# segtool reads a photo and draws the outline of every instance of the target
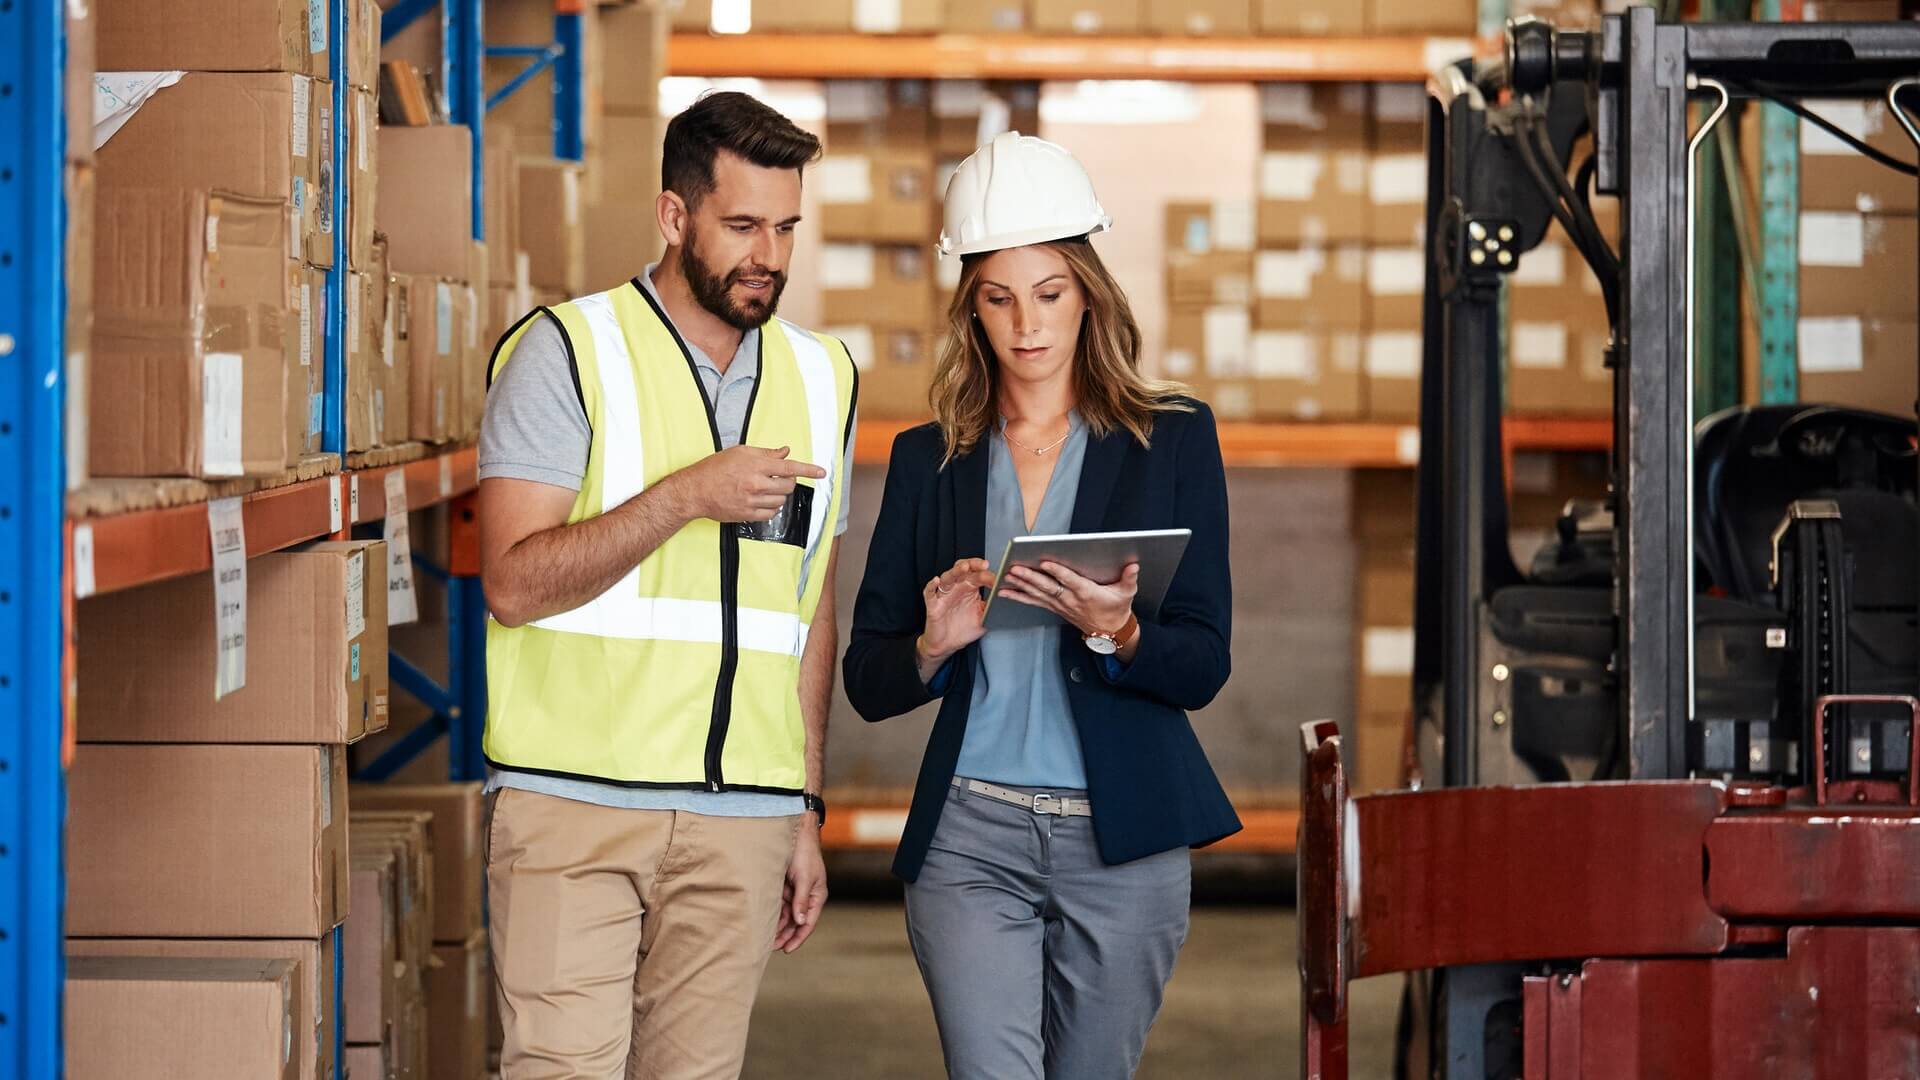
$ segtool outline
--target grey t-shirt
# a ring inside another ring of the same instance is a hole
[[[590,428],[575,386],[571,363],[561,330],[552,319],[543,317],[527,328],[489,390],[479,444],[479,477],[529,480],[577,491],[583,482],[591,441]],[[656,810],[678,810],[720,816],[781,816],[803,812],[798,796],[679,789],[639,789],[511,771],[490,772],[486,790],[510,787],[609,807]],[[702,389],[713,408],[722,446],[732,447],[741,441],[759,367],[759,329],[746,331],[724,375],[705,352],[681,335],[700,375]],[[846,531],[852,481],[854,424],[850,423],[843,461],[842,494],[835,536]],[[640,279],[655,300],[650,264]]]

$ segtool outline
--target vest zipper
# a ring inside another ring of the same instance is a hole
[[[722,653],[706,749],[705,771],[708,790],[715,792],[723,790],[722,754],[730,721],[732,692],[738,663],[738,617],[739,539],[730,525],[722,524],[720,532],[722,615]]]

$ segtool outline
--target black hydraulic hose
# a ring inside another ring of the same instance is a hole
[[[1617,269],[1612,265],[1613,256],[1609,249],[1598,254],[1589,247],[1588,234],[1562,199],[1562,186],[1570,188],[1564,176],[1560,175],[1560,184],[1556,185],[1538,156],[1538,147],[1534,139],[1534,120],[1527,112],[1516,113],[1515,124],[1518,137],[1516,144],[1527,171],[1547,200],[1554,215],[1599,282],[1611,330],[1617,320],[1618,304]]]
[[[1554,182],[1561,199],[1581,232],[1581,248],[1602,289],[1610,330],[1615,323],[1618,310],[1618,261],[1613,251],[1603,236],[1590,210],[1567,177],[1564,165],[1553,151],[1544,128],[1536,126],[1532,128],[1544,170]]]
[[[1909,176],[1920,176],[1920,166],[1896,158],[1872,146],[1789,97],[1757,84],[1728,81],[1731,85],[1749,94],[1771,102],[1826,131],[1859,153],[1880,164]]]

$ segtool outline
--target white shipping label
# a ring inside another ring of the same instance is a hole
[[[311,366],[312,360],[313,329],[312,290],[310,282],[302,281],[300,288],[299,302],[300,352],[302,366]]]
[[[292,142],[291,149],[294,158],[307,158],[310,152],[310,125],[312,82],[308,76],[296,75],[293,80],[291,115]]]
[[[577,170],[569,168],[562,172],[563,211],[565,223],[569,226],[578,225],[580,218],[580,203],[579,174]]]
[[[238,353],[210,352],[204,356],[202,405],[203,415],[203,472],[208,476],[237,476],[243,472],[242,429],[243,403],[242,358]]]
[[[1211,307],[1203,314],[1203,339],[1209,373],[1222,376],[1235,376],[1247,374],[1251,332],[1249,311],[1244,307]]]
[[[1509,278],[1511,285],[1518,287],[1560,287],[1566,282],[1566,247],[1554,238],[1541,242],[1534,250],[1522,254],[1518,265]]]
[[[340,533],[345,526],[344,517],[343,494],[340,481],[328,480],[330,533]]]
[[[952,80],[943,79],[934,81],[931,100],[931,108],[934,116],[948,119],[978,116],[982,111],[988,99],[985,84],[977,80],[956,79]]]
[[[317,54],[327,50],[329,37],[328,16],[329,6],[325,0],[307,0],[308,45],[310,53]]]
[[[1368,676],[1408,676],[1412,674],[1414,653],[1414,634],[1411,627],[1368,627],[1363,631],[1362,658],[1362,672]]]
[[[246,645],[247,559],[241,497],[208,500],[207,506],[216,610],[216,666],[215,701],[245,687]]]
[[[363,283],[357,279],[349,283],[346,296],[346,318],[348,326],[347,351],[349,356],[357,354],[360,348],[361,337],[360,310],[360,295]]]
[[[822,288],[838,290],[863,290],[872,288],[876,278],[876,250],[872,245],[827,243],[822,247],[821,264]]]
[[[1382,83],[1374,85],[1374,116],[1376,120],[1387,123],[1411,124],[1423,122],[1425,118],[1426,98],[1424,85],[1420,83]]]
[[[469,351],[478,348],[479,332],[479,298],[473,286],[467,285],[465,289],[466,298],[464,336],[464,345]]]
[[[205,230],[205,251],[207,255],[214,255],[218,253],[219,216],[217,212],[208,214]]]
[[[860,155],[829,155],[822,160],[817,172],[817,181],[822,201],[828,204],[859,204],[873,201],[870,159]]]
[[[1397,430],[1395,438],[1395,450],[1396,458],[1401,465],[1412,466],[1419,464],[1421,439],[1419,427],[1407,426]]]
[[[357,122],[354,134],[354,140],[356,144],[357,168],[362,172],[370,171],[370,154],[369,147],[374,137],[374,128],[370,112],[369,95],[355,94],[355,107]]]
[[[1320,176],[1326,165],[1325,154],[1306,152],[1265,152],[1261,158],[1260,175],[1260,189],[1263,199],[1297,201],[1311,199],[1317,190]]]
[[[317,776],[321,814],[321,822],[323,829],[332,826],[334,815],[333,805],[332,760],[331,747],[322,745],[320,749],[317,767]]]
[[[98,72],[94,77],[92,149],[97,150],[126,124],[142,105],[156,93],[179,82],[186,72],[180,71]]]
[[[1318,377],[1318,366],[1312,334],[1294,331],[1262,331],[1254,335],[1252,368],[1254,376],[1264,379],[1291,379],[1305,381],[1316,381]]]
[[[348,511],[351,523],[357,524],[360,519],[360,503],[359,480],[358,475],[349,475],[347,479],[348,493]]]
[[[901,26],[901,0],[854,0],[853,25],[856,32],[867,33],[897,33]]]
[[[453,344],[453,305],[451,288],[448,283],[440,282],[436,284],[436,345],[438,354],[442,356],[451,356]]]
[[[1799,366],[1801,373],[1837,373],[1858,372],[1864,369],[1864,335],[1862,322],[1857,316],[1800,318],[1797,330],[1797,343]]]
[[[304,177],[294,177],[291,182],[290,219],[289,224],[290,250],[296,252],[302,251],[301,238],[303,220],[305,216],[306,192]]]
[[[386,366],[390,368],[394,366],[396,341],[395,336],[395,319],[390,317],[383,322],[382,344],[382,357]]]
[[[1537,370],[1558,370],[1566,367],[1568,353],[1567,328],[1561,323],[1516,322],[1511,326],[1510,351],[1513,367]]]
[[[1870,135],[1867,103],[1859,100],[1820,100],[1806,100],[1802,104],[1810,110],[1856,138],[1865,141]],[[1802,119],[1799,123],[1801,153],[1805,155],[1850,156],[1856,152],[1852,147],[1820,126]]]
[[[346,561],[346,634],[349,641],[357,639],[365,632],[365,550],[353,552]]]
[[[1369,188],[1372,201],[1376,204],[1396,204],[1425,203],[1427,194],[1426,161],[1422,154],[1392,154],[1373,157],[1370,165]]]
[[[841,79],[825,81],[823,88],[824,104],[827,120],[836,123],[862,123],[879,120],[885,115],[887,107],[885,81],[873,79]]]
[[[1314,107],[1313,86],[1305,83],[1268,83],[1261,86],[1261,110],[1263,123],[1315,130],[1325,129],[1326,119]]]
[[[1259,297],[1297,300],[1304,300],[1311,296],[1313,277],[1324,266],[1325,256],[1320,249],[1307,248],[1288,250],[1262,250],[1256,257],[1256,290]]]
[[[1212,221],[1213,243],[1216,250],[1237,252],[1253,250],[1255,230],[1255,215],[1253,203],[1245,200],[1219,200],[1213,204],[1211,217]]]
[[[84,599],[93,595],[97,589],[95,572],[94,543],[91,525],[87,523],[77,523],[74,528],[72,539],[73,588],[75,599]]]
[[[1366,373],[1371,377],[1384,378],[1418,378],[1420,371],[1422,343],[1418,332],[1377,332],[1369,335],[1365,346],[1363,364]]]
[[[388,550],[388,626],[411,623],[419,619],[411,558],[407,495],[404,470],[396,467],[388,470],[384,477],[385,489],[385,516],[383,535]]]
[[[438,488],[440,497],[444,499],[451,496],[453,487],[452,474],[451,456],[443,454],[438,457]]]
[[[1804,211],[1800,217],[1800,265],[1807,266],[1858,268],[1864,266],[1866,249],[1866,231],[1865,216],[1857,213]]]
[[[1423,248],[1377,248],[1369,250],[1367,275],[1369,292],[1377,296],[1416,296],[1423,294],[1425,264]]]

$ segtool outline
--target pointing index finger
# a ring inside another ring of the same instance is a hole
[[[804,477],[814,479],[824,479],[827,474],[823,468],[808,462],[796,460],[782,460],[769,465],[770,475],[790,477]]]

